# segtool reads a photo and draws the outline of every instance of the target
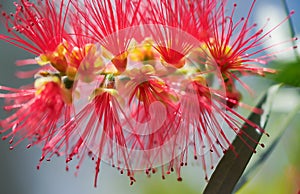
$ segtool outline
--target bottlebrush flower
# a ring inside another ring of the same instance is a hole
[[[205,178],[208,182],[208,175],[207,173],[208,169],[213,169],[217,160],[223,153],[230,149],[235,153],[235,148],[232,146],[226,129],[230,129],[235,135],[239,136],[244,140],[240,135],[245,134],[240,131],[240,127],[244,122],[260,131],[261,133],[265,133],[261,127],[248,120],[233,110],[231,106],[227,103],[226,91],[216,90],[209,86],[209,85],[204,75],[199,74],[192,77],[187,83],[185,91],[181,98],[180,111],[182,115],[181,130],[184,130],[176,140],[179,142],[185,143],[187,148],[192,145],[194,156],[194,160],[200,158],[205,175]],[[188,152],[188,148],[181,153],[180,157],[182,158],[180,164],[187,164]]]
[[[11,129],[11,131],[1,139],[6,139],[11,136],[10,144],[12,144],[15,136],[20,136],[20,138],[11,148],[11,149],[26,138],[30,139],[31,143],[28,147],[32,144],[43,144],[50,140],[56,132],[55,129],[66,120],[68,120],[70,116],[70,107],[68,103],[70,93],[61,87],[61,82],[59,78],[55,76],[51,76],[47,77],[43,77],[36,80],[35,84],[35,88],[29,89],[15,89],[1,86],[0,89],[11,93],[0,94],[0,97],[5,99],[9,104],[4,107],[5,110],[16,110],[13,114],[0,122],[2,130],[0,132],[5,133]]]
[[[36,4],[25,0],[21,0],[13,4],[17,7],[15,13],[9,14],[5,12],[2,13],[5,19],[5,25],[7,30],[10,35],[0,35],[0,39],[4,40],[8,42],[34,54],[39,57],[38,63],[45,65],[51,63],[51,65],[59,71],[65,72],[67,65],[64,56],[64,50],[63,41],[68,39],[65,27],[66,17],[68,12],[69,2],[65,6],[66,1],[61,1],[58,5],[58,9],[54,1],[48,0],[42,1],[38,0]],[[23,64],[27,64],[25,60]]]
[[[192,49],[200,45],[198,44],[210,36],[210,21],[212,12],[217,4],[217,1],[209,1],[205,0],[201,1],[188,1],[180,0],[176,1],[166,0],[160,0],[158,1],[148,1],[144,7],[146,7],[141,17],[144,24],[151,24],[144,30],[149,31],[156,45],[154,46],[161,55],[162,60],[167,64],[176,68],[182,68],[185,64],[185,59]]]
[[[127,174],[132,182],[133,183],[135,181],[133,177],[134,173],[130,165],[127,147],[127,142],[124,133],[122,118],[126,120],[126,116],[123,111],[118,98],[119,94],[115,88],[114,75],[107,75],[101,78],[101,83],[98,88],[96,88],[90,96],[90,100],[88,104],[81,109],[76,115],[76,116],[63,126],[61,128],[58,132],[44,147],[44,155],[50,155],[50,158],[55,153],[61,153],[61,151],[65,149],[62,154],[67,156],[66,163],[70,162],[75,156],[79,158],[79,162],[76,168],[79,170],[81,164],[87,155],[91,156],[96,164],[96,171],[94,184],[96,187],[98,174],[100,170],[100,163],[103,161],[107,162],[118,168],[122,173],[127,169]],[[65,142],[73,142],[71,147]]]
[[[83,5],[77,2],[79,1],[74,1],[74,6],[79,13],[83,16],[84,20],[80,22],[84,25],[86,25],[86,28],[89,29],[90,35],[95,40],[112,54],[111,60],[119,72],[123,72],[126,68],[127,62],[127,50],[131,41],[132,41],[134,36],[132,30],[124,30],[138,24],[138,11],[141,0],[136,1],[124,0],[126,1],[118,0],[111,1],[107,0],[102,1],[98,0],[93,0],[91,1],[85,0]]]
[[[173,160],[176,154],[170,154],[174,148],[172,139],[179,129],[178,124],[180,120],[178,111],[179,107],[178,102],[178,96],[171,86],[168,85],[164,79],[159,78],[158,73],[152,65],[147,64],[145,65],[141,64],[141,67],[133,69],[126,74],[130,80],[126,82],[125,86],[118,86],[123,88],[124,92],[121,94],[127,106],[124,109],[130,119],[124,127],[132,134],[128,138],[128,146],[133,150],[131,156],[137,159],[132,165],[139,169],[143,169],[149,175],[154,168],[159,164],[163,164],[168,163]],[[142,153],[138,152],[133,152],[137,150],[144,150]]]
[[[270,34],[283,23],[290,18],[293,13],[293,11],[280,23],[269,31],[265,31],[264,27],[256,30],[257,24],[250,24],[250,20],[256,1],[254,0],[245,18],[243,17],[236,22],[234,17],[237,6],[235,3],[231,13],[228,15],[225,10],[226,3],[221,3],[219,8],[215,8],[217,14],[213,14],[212,23],[212,36],[208,39],[205,42],[201,47],[207,58],[206,63],[213,68],[218,68],[222,74],[225,82],[228,98],[235,99],[236,103],[231,105],[232,108],[237,105],[241,97],[239,92],[235,89],[235,81],[237,81],[245,87],[249,91],[251,90],[240,80],[239,76],[252,75],[258,75],[263,76],[267,73],[275,73],[275,70],[264,67],[274,56],[274,54],[264,54],[270,47],[264,48],[263,43],[268,40]],[[283,43],[273,44],[272,48]]]
[[[68,52],[65,53],[65,56],[68,63],[68,67],[66,73],[67,77],[71,80],[75,82],[79,80],[86,82],[90,82],[95,80],[98,72],[104,68],[104,63],[102,53],[102,48],[90,37],[89,32],[87,26],[77,22],[83,20],[82,15],[77,12],[76,9],[72,9],[69,13],[68,22],[70,29],[70,39],[68,45]]]

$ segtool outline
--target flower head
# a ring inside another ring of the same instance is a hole
[[[245,123],[263,133],[261,127],[242,116],[234,109],[239,106],[244,106],[259,114],[261,111],[242,104],[240,91],[236,85],[237,81],[247,88],[240,78],[245,75],[263,75],[275,71],[259,66],[268,62],[270,55],[262,55],[267,48],[261,48],[272,30],[265,32],[261,29],[255,31],[256,24],[249,25],[249,19],[256,1],[252,3],[247,17],[235,22],[234,17],[236,6],[228,17],[226,10],[227,1],[203,0],[178,1],[162,0],[157,1],[105,0],[85,0],[81,3],[77,0],[61,1],[58,6],[51,0],[32,2],[21,0],[16,4],[16,13],[10,16],[3,12],[6,27],[11,35],[0,35],[0,38],[35,54],[37,63],[46,67],[39,70],[35,77],[34,87],[27,89],[16,89],[0,86],[4,92],[0,96],[6,100],[5,110],[14,110],[13,114],[0,122],[4,139],[11,137],[20,136],[19,142],[14,143],[13,147],[26,138],[31,140],[31,144],[43,144],[41,162],[45,159],[49,160],[55,155],[65,155],[67,164],[75,158],[79,158],[78,170],[87,156],[94,160],[96,169],[94,185],[96,186],[101,163],[105,162],[118,169],[121,174],[127,173],[131,183],[135,182],[134,174],[139,171],[144,171],[149,177],[159,166],[163,180],[169,173],[176,171],[178,181],[182,181],[181,168],[188,164],[189,151],[194,152],[194,159],[200,158],[206,179],[208,179],[208,169],[214,167],[216,159],[226,150],[235,150],[227,133],[232,133],[240,138],[247,144],[244,138],[249,136],[240,127]],[[32,63],[30,59],[22,64]]]
[[[274,56],[265,53],[270,47],[264,48],[262,44],[268,40],[268,36],[285,21],[288,20],[292,13],[288,16],[278,25],[267,31],[264,30],[265,26],[257,30],[257,23],[251,24],[250,22],[250,18],[254,8],[256,1],[253,1],[246,17],[243,17],[236,22],[234,17],[236,12],[237,4],[234,4],[231,14],[228,15],[225,10],[225,6],[222,2],[216,11],[220,14],[214,14],[212,20],[213,30],[210,38],[206,40],[204,46],[202,47],[203,51],[207,53],[207,63],[217,65],[221,73],[226,84],[228,93],[232,94],[236,92],[234,84],[234,81],[239,81],[242,85],[248,89],[246,85],[241,82],[239,78],[239,74],[246,75],[258,75],[263,76],[267,73],[275,73],[275,70],[264,67]],[[278,44],[274,44],[273,47],[278,46]],[[237,99],[238,95],[236,95]]]

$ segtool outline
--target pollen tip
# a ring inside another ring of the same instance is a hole
[[[153,168],[152,171],[153,175],[154,174],[156,173],[156,169]]]
[[[66,159],[66,163],[70,162],[72,159],[73,158],[69,157]]]
[[[291,10],[290,13],[291,15],[295,13],[295,10]]]
[[[45,156],[41,156],[41,158],[39,160],[40,162],[44,160]]]
[[[130,176],[130,180],[133,182],[136,182],[136,179],[132,176]]]
[[[208,177],[209,176],[205,175],[205,181],[208,181]]]

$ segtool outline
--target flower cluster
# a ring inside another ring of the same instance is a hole
[[[248,75],[256,75],[263,76],[274,71],[263,66],[273,57],[263,53],[267,48],[262,47],[272,31],[265,31],[248,22],[255,2],[254,0],[246,18],[235,21],[236,3],[228,15],[226,1],[214,0],[153,0],[63,0],[58,3],[53,0],[39,0],[35,1],[21,0],[13,4],[16,8],[15,13],[2,12],[3,22],[9,35],[0,34],[0,38],[35,55],[35,59],[19,61],[20,65],[40,64],[39,68],[31,72],[20,74],[20,77],[34,77],[34,84],[18,89],[2,86],[0,97],[6,99],[4,109],[14,111],[11,115],[0,122],[3,139],[10,139],[11,149],[25,139],[29,139],[30,145],[42,145],[42,155],[40,161],[49,160],[54,155],[64,155],[68,164],[73,158],[78,158],[78,170],[86,157],[90,157],[96,164],[95,186],[101,162],[106,162],[129,176],[131,183],[135,182],[134,174],[138,171],[143,171],[148,175],[155,172],[158,166],[161,170],[162,178],[174,171],[181,182],[181,167],[187,164],[190,151],[196,160],[200,159],[207,178],[207,168],[213,168],[216,159],[225,151],[235,149],[231,144],[230,132],[241,137],[240,127],[245,122],[264,134],[263,129],[240,115],[235,109],[240,106],[248,107],[241,102],[242,95],[235,85],[239,83],[247,89],[247,85],[241,81],[241,77]],[[253,112],[262,112],[253,108]]]

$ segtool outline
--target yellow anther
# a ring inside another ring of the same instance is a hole
[[[46,77],[41,77],[35,80],[34,85],[34,86],[36,90],[36,95],[39,95],[43,90],[45,85],[50,82],[54,82],[58,84],[62,83],[61,82],[59,78],[60,77],[54,76],[50,76]]]
[[[153,60],[155,60],[156,56],[155,49],[154,51],[152,44],[153,46],[153,41],[149,39],[146,39],[142,44],[141,46],[137,46],[133,49],[130,51],[130,55],[129,55],[131,60],[136,61],[145,62]]]
[[[101,95],[105,93],[108,93],[113,96],[118,97],[119,95],[118,96],[118,91],[116,89],[108,88],[96,88],[89,97],[89,100],[93,100],[96,97]]]
[[[205,77],[204,77],[200,75],[196,75],[196,76],[192,78],[192,81],[194,81],[203,85],[206,85],[206,81]]]
[[[69,66],[67,69],[66,73],[67,77],[71,80],[74,80],[76,75],[77,75],[77,69],[75,67]]]

